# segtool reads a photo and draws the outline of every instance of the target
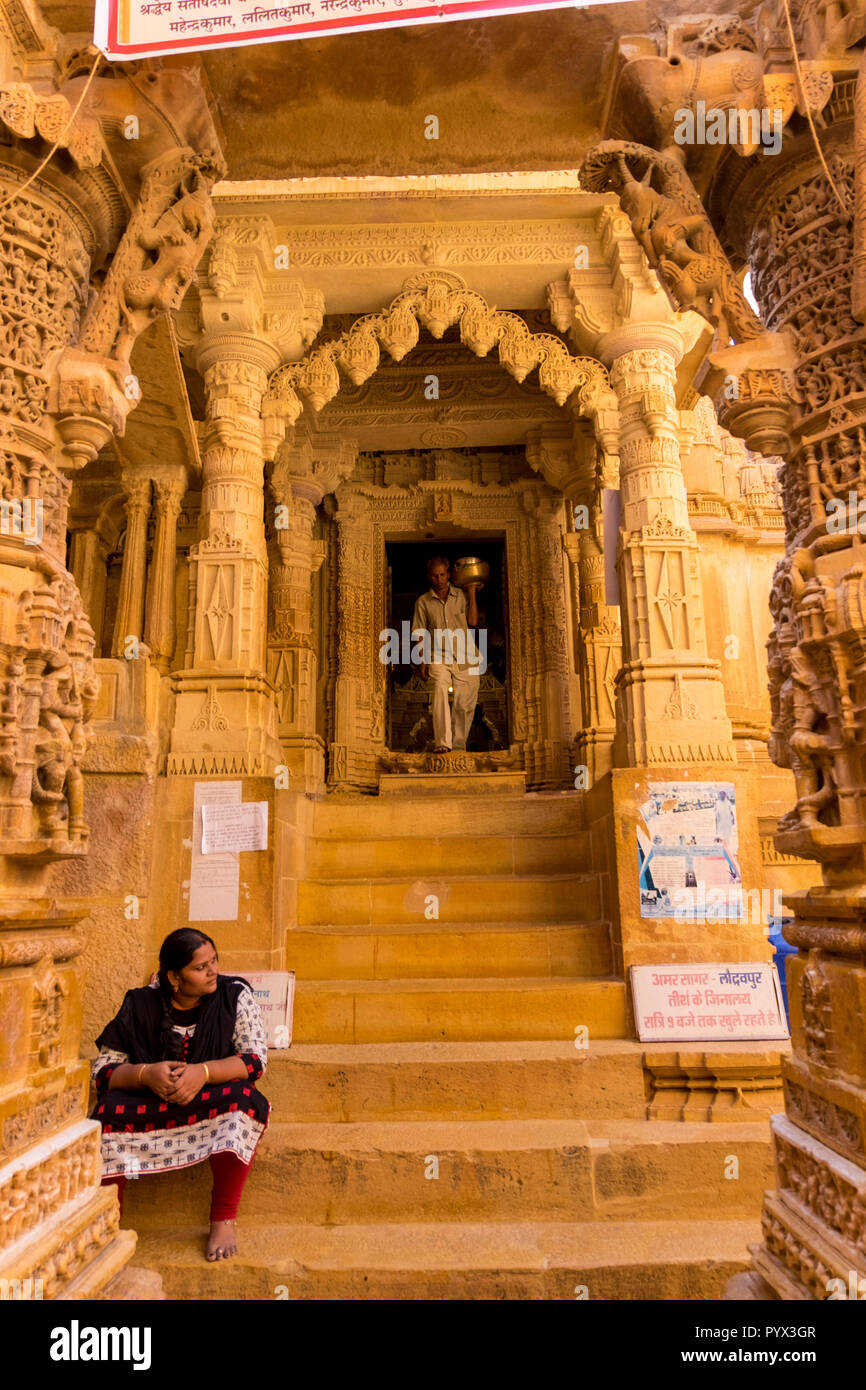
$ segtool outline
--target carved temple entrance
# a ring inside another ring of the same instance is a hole
[[[568,562],[563,540],[569,526],[567,500],[532,472],[521,450],[457,450],[360,456],[353,477],[338,487],[324,575],[331,594],[324,707],[334,713],[328,736],[327,780],[330,786],[376,790],[381,771],[421,769],[425,754],[397,750],[389,736],[389,670],[380,658],[383,631],[389,624],[385,569],[387,544],[440,541],[448,549],[461,538],[504,540],[509,702],[507,745],[482,755],[466,754],[464,772],[481,767],[525,772],[527,788],[552,789],[569,785],[576,707],[575,678],[568,655],[574,641],[566,597],[569,591]],[[488,699],[502,699],[502,682],[491,672],[485,686]],[[413,677],[420,708],[425,700],[423,682]],[[419,563],[418,593],[425,589],[423,559]]]

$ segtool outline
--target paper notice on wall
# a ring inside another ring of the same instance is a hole
[[[788,1037],[780,984],[775,966],[758,961],[735,964],[702,964],[687,966],[631,966],[631,979],[637,1030],[640,1041],[711,1041],[784,1039]]]
[[[188,920],[192,922],[217,921],[236,921],[238,917],[239,895],[239,856],[237,852],[202,854],[203,807],[238,806],[241,802],[243,784],[239,781],[225,782],[204,782],[195,784],[194,797],[193,837]]]
[[[283,1049],[291,1046],[295,979],[295,971],[280,971],[254,972],[239,970],[240,974],[250,983],[263,1017],[267,1033],[267,1042],[269,1049]]]
[[[649,782],[637,825],[637,839],[641,917],[667,917],[701,926],[711,923],[741,920],[743,913],[743,895],[739,864],[735,785],[724,782]]]
[[[201,851],[203,855],[266,850],[268,843],[268,802],[262,801],[237,804],[202,804],[202,832]]]

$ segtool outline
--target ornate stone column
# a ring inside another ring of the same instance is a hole
[[[189,553],[189,610],[184,670],[176,675],[176,703],[168,770],[175,773],[232,771],[271,776],[283,760],[278,739],[274,685],[268,673],[266,652],[268,560],[264,516],[264,466],[275,441],[265,442],[262,413],[269,378],[289,356],[299,356],[314,329],[307,316],[308,298],[296,278],[274,270],[276,231],[268,219],[227,219],[220,223],[199,288],[198,311],[191,305],[179,326],[180,339],[192,347],[205,384],[206,420],[202,444],[201,538]]]
[[[337,619],[334,736],[329,752],[329,780],[336,786],[368,787],[375,784],[378,774],[378,747],[374,746],[371,734],[373,689],[371,677],[371,652],[377,643],[371,608],[371,587],[373,532],[369,510],[362,499],[338,493],[336,557],[338,598]]]
[[[616,723],[616,677],[622,665],[622,631],[619,605],[606,602],[606,565],[602,509],[594,504],[588,525],[565,536],[566,549],[576,578],[581,658],[579,668],[584,723],[575,742],[576,765],[587,767],[590,785],[611,769]]]
[[[88,837],[82,765],[98,689],[93,662],[94,635],[66,559],[69,471],[84,465],[123,428],[137,397],[128,356],[137,334],[155,317],[178,303],[208,235],[209,179],[191,150],[166,151],[164,124],[152,121],[141,179],[132,148],[113,159],[97,118],[99,82],[77,117],[63,90],[74,59],[62,37],[12,0],[15,13],[0,35],[0,71],[17,77],[0,88],[0,424],[4,500],[11,508],[0,524],[0,1012],[4,1025],[4,1063],[0,1094],[0,1280],[19,1281],[23,1298],[95,1298],[126,1263],[135,1245],[135,1233],[120,1230],[116,1192],[101,1186],[100,1127],[86,1117],[90,1070],[80,1054],[84,914],[58,892],[51,866],[86,854]],[[84,579],[98,563],[96,548],[75,543],[73,561]],[[123,110],[130,111],[128,87],[119,79],[107,81]],[[157,113],[162,80],[155,73],[148,89],[149,112]],[[202,109],[192,97],[187,113],[193,119]]]
[[[168,671],[175,651],[176,635],[175,604],[176,542],[178,517],[187,487],[186,468],[179,468],[168,473],[153,473],[156,526],[146,597],[145,641],[154,664],[163,674]]]
[[[596,653],[583,628],[582,591],[577,570],[579,547],[585,529],[552,534],[541,498],[533,516],[541,525],[541,537],[531,523],[526,544],[540,577],[540,590],[546,601],[557,607],[564,587],[563,556],[575,601],[573,608],[575,647],[572,661],[561,642],[568,627],[564,612],[539,611],[534,618],[534,630],[542,634],[541,646],[528,654],[532,670],[540,663],[545,673],[541,703],[551,717],[538,722],[532,718],[532,701],[528,701],[529,723],[542,722],[546,729],[545,747],[527,745],[527,771],[533,774],[533,785],[572,786],[574,762],[587,764],[593,781],[600,771],[595,756],[594,708],[591,699]],[[595,451],[584,424],[569,425],[532,430],[527,438],[526,459],[565,500],[572,512],[586,500],[600,514],[600,502],[596,502]],[[530,511],[533,497],[527,489],[523,495],[524,507]],[[564,767],[561,751],[565,746],[574,760]],[[593,748],[591,765],[583,755],[588,744]],[[562,505],[553,500],[551,523]],[[590,506],[582,506],[588,518]]]
[[[763,1205],[764,1243],[753,1251],[758,1272],[735,1280],[728,1296],[794,1299],[862,1298],[866,1273],[866,848],[866,586],[863,575],[861,510],[865,511],[866,350],[862,282],[866,174],[864,69],[857,47],[866,35],[866,15],[858,5],[788,6],[765,6],[755,24],[733,14],[664,35],[657,58],[631,40],[620,56],[618,83],[629,96],[613,117],[628,132],[630,119],[649,121],[659,150],[671,143],[673,113],[681,100],[721,107],[726,119],[750,107],[775,112],[772,159],[752,156],[756,140],[719,152],[697,142],[676,160],[622,141],[600,146],[596,163],[640,161],[646,174],[614,176],[637,234],[677,303],[691,302],[719,331],[701,388],[714,396],[721,421],[756,450],[786,455],[782,476],[787,552],[777,569],[770,601],[775,627],[768,646],[773,725],[770,755],[795,776],[796,805],[779,823],[776,849],[820,862],[824,885],[785,898],[796,918],[785,934],[800,952],[787,963],[793,1055],[783,1061],[786,1114],[773,1118],[776,1186]],[[749,310],[720,242],[741,267],[750,265],[762,323]]]
[[[610,402],[602,390],[587,405],[607,479],[618,476],[621,498],[619,573],[624,664],[617,679],[615,765],[624,766],[733,762],[734,745],[725,707],[719,663],[708,658],[696,537],[690,524],[680,454],[681,424],[677,407],[677,369],[684,358],[696,365],[711,335],[696,311],[676,311],[655,275],[650,272],[642,249],[621,209],[611,205],[601,208],[596,218],[599,247],[591,273],[570,270],[567,279],[547,287],[551,314],[560,331],[569,331],[580,349],[592,353],[608,366],[615,399]],[[589,187],[608,187],[611,167],[620,168],[620,142],[605,142],[588,155],[581,177]],[[598,563],[586,542],[586,566]]]
[[[682,338],[674,324],[642,324],[610,334],[600,348],[611,365],[611,383],[619,400],[620,422],[619,448],[622,525],[619,573],[623,623],[623,667],[619,679],[620,707],[615,756],[618,765],[733,762],[735,758],[731,727],[726,711],[719,663],[708,658],[696,535],[689,522],[686,491],[680,459],[675,389],[676,366],[682,353]]]
[[[112,639],[112,656],[120,659],[131,656],[128,638],[142,640],[145,594],[147,536],[151,502],[151,481],[149,477],[127,468],[121,476],[126,504],[126,529],[118,601]]]
[[[81,596],[82,602],[98,640],[104,618],[107,572],[108,548],[104,539],[94,527],[73,531],[70,536],[70,561],[69,566]]]
[[[577,780],[577,785],[591,785],[611,769],[615,725],[615,679],[622,663],[622,640],[619,604],[609,604],[606,600],[604,494],[618,487],[617,456],[604,453],[585,424],[578,421],[574,428],[537,430],[527,439],[527,460],[555,487],[562,491],[573,514],[575,529],[564,533],[561,540],[569,563],[571,587],[574,598],[575,658],[580,708],[572,710],[574,766],[587,768],[588,784]]]
[[[741,202],[755,289],[765,321],[793,344],[791,439],[782,478],[787,553],[777,568],[770,601],[775,626],[768,646],[772,718],[771,756],[794,773],[797,804],[779,821],[777,850],[820,861],[824,885],[785,898],[796,919],[784,934],[800,951],[787,963],[793,1055],[783,1061],[786,1115],[773,1118],[776,1190],[766,1196],[762,1218],[764,1241],[753,1250],[756,1274],[736,1281],[730,1295],[795,1299],[862,1298],[866,1282],[866,761],[866,689],[863,654],[866,649],[866,591],[862,560],[862,516],[866,511],[863,453],[866,442],[866,338],[852,311],[853,275],[863,253],[862,228],[847,217],[864,182],[865,153],[853,138],[850,85],[846,69],[825,106],[822,144],[843,208],[806,138],[786,140],[776,177],[762,189],[748,182]]]
[[[209,335],[199,348],[198,361],[205,380],[207,418],[202,453],[201,539],[190,549],[187,645],[183,668],[176,678],[176,708],[169,770],[180,770],[184,754],[205,754],[198,771],[225,772],[230,765],[249,774],[268,773],[280,762],[272,687],[265,670],[267,559],[263,511],[264,461],[261,446],[261,402],[267,387],[268,372],[279,364],[279,355],[270,343],[245,334]]]
[[[324,781],[324,739],[316,730],[317,644],[313,612],[313,579],[324,561],[324,542],[314,540],[316,510],[322,502],[354,468],[357,451],[355,444],[338,436],[308,436],[303,427],[295,427],[279,449],[270,476],[270,489],[274,500],[268,614],[268,673],[277,690],[279,738],[289,770],[299,776],[307,792],[320,789]]]

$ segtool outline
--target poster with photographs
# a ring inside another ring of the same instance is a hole
[[[699,922],[740,920],[743,915],[743,892],[739,865],[735,791],[733,784],[722,782],[666,782],[649,784],[647,798],[639,811],[637,830],[640,904],[642,918],[672,918]]]

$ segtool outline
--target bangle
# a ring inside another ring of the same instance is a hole
[[[206,1083],[210,1081],[209,1071],[208,1067],[206,1063],[202,1063],[205,1071]]]
[[[138,1086],[141,1087],[142,1085],[142,1079],[144,1071],[149,1064],[146,1063],[141,1065],[139,1072],[138,1079]]]

